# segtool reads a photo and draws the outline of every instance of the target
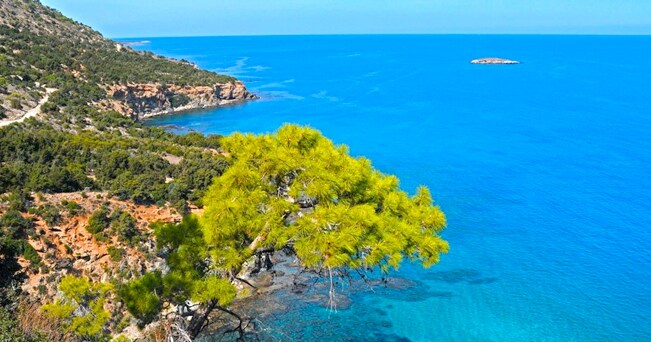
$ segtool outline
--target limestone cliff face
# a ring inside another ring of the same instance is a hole
[[[98,103],[101,109],[113,110],[134,118],[143,118],[172,113],[205,108],[217,107],[257,98],[247,90],[243,83],[237,81],[207,86],[188,86],[166,85],[153,83],[143,84],[116,85],[108,88],[108,99]]]

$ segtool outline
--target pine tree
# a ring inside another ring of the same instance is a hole
[[[232,284],[246,261],[282,249],[293,251],[303,266],[329,278],[330,284],[330,306],[335,307],[333,278],[348,271],[378,268],[384,272],[397,268],[405,258],[422,263],[426,267],[436,264],[441,253],[447,252],[448,244],[438,235],[446,225],[445,215],[434,203],[427,187],[419,187],[412,197],[400,189],[397,177],[385,175],[374,169],[368,159],[351,157],[346,146],[337,146],[314,129],[286,124],[274,134],[257,135],[235,134],[220,140],[230,165],[223,175],[215,179],[203,198],[204,212],[200,217],[188,216],[181,223],[164,225],[155,228],[159,247],[167,252],[170,272],[163,277],[159,274],[150,279],[144,278],[129,285],[123,295],[132,314],[137,317],[150,319],[160,305],[158,298],[146,301],[152,305],[129,305],[129,301],[147,298],[147,293],[161,293],[160,300],[184,305],[189,299],[200,306],[194,309],[188,330],[193,338],[201,332],[211,312],[216,309],[234,315],[240,322],[239,329],[242,334],[242,319],[226,308],[237,293]]]
[[[235,273],[246,259],[263,250],[278,250],[285,247],[292,247],[303,265],[310,268],[330,269],[335,268],[366,268],[379,267],[385,271],[397,268],[404,257],[430,266],[438,262],[440,253],[448,251],[448,244],[438,236],[446,223],[444,214],[433,203],[429,190],[421,186],[412,197],[400,189],[397,177],[384,175],[373,168],[369,159],[350,157],[346,146],[337,146],[313,129],[285,124],[276,134],[259,136],[238,134],[222,139],[222,144],[229,154],[230,167],[208,190],[203,202],[206,208],[199,221],[215,268]]]

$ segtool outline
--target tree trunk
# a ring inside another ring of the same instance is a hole
[[[187,330],[193,341],[197,337],[209,323],[209,316],[214,310],[218,310],[228,314],[237,319],[238,323],[234,329],[226,331],[225,333],[237,332],[239,335],[238,340],[243,340],[244,336],[244,319],[236,313],[224,307],[220,306],[216,300],[211,300],[206,306],[202,306],[193,316]]]
[[[211,300],[207,305],[200,308],[197,311],[193,316],[188,327],[188,332],[193,340],[199,335],[207,324],[210,315],[217,305],[218,302],[215,300]]]

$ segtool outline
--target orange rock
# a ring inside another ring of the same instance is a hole
[[[84,213],[74,216],[69,216],[62,211],[62,222],[56,227],[50,227],[40,217],[35,217],[35,232],[43,232],[37,239],[28,241],[34,247],[49,271],[49,273],[33,272],[28,261],[21,258],[18,262],[28,277],[22,289],[34,297],[48,302],[55,293],[59,279],[70,272],[86,276],[96,282],[113,277],[121,271],[126,271],[136,275],[140,274],[142,264],[146,271],[151,271],[164,261],[160,258],[150,256],[154,254],[155,243],[149,223],[157,221],[166,222],[179,222],[181,217],[174,208],[139,205],[126,201],[122,201],[112,198],[106,200],[106,193],[88,193],[85,198],[79,193],[67,193],[65,194],[44,194],[44,199],[40,204],[49,203],[57,206],[63,201],[74,201],[84,209]],[[96,240],[86,229],[90,215],[101,207],[105,201],[111,210],[123,209],[136,219],[138,229],[146,239],[134,247],[119,241],[115,235],[105,242]],[[124,257],[128,262],[114,262],[108,254],[109,245],[126,251]],[[143,250],[148,251],[146,256]]]

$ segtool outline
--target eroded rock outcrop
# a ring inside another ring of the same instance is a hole
[[[164,265],[164,259],[156,255],[156,246],[150,225],[151,222],[179,222],[182,217],[173,208],[166,206],[161,207],[140,205],[110,197],[105,193],[86,193],[44,194],[35,199],[34,206],[48,204],[58,206],[66,202],[73,202],[81,206],[80,212],[73,215],[62,212],[60,221],[55,225],[50,225],[38,215],[25,214],[33,221],[38,235],[29,239],[29,243],[38,254],[43,268],[49,271],[40,273],[37,267],[30,267],[30,262],[20,256],[19,261],[27,279],[22,288],[32,298],[46,303],[56,296],[58,282],[64,275],[71,274],[85,276],[95,282],[104,282],[117,277],[133,278],[148,271],[161,270]],[[142,239],[136,244],[132,245],[121,240],[114,234],[103,240],[93,236],[87,229],[90,216],[102,206],[107,206],[112,213],[120,209],[133,217],[138,234]],[[116,260],[108,251],[111,247],[121,251],[120,260]],[[0,208],[0,215],[5,211]]]
[[[163,256],[159,254],[151,225],[152,222],[172,223],[181,221],[182,217],[176,210],[168,206],[142,205],[110,197],[106,192],[40,194],[33,199],[34,208],[49,205],[59,209],[57,222],[49,223],[38,213],[22,213],[33,225],[34,234],[25,241],[33,248],[35,254],[30,262],[24,255],[18,256],[11,271],[16,272],[15,279],[21,279],[20,283],[11,283],[14,292],[23,294],[26,300],[21,303],[24,315],[32,315],[32,318],[21,317],[22,322],[29,322],[30,326],[42,328],[51,334],[53,329],[48,320],[43,320],[40,309],[43,304],[52,302],[60,296],[59,285],[62,278],[68,275],[85,277],[95,283],[110,282],[124,283],[136,279],[147,272],[160,271],[165,274],[169,269]],[[102,235],[93,235],[88,230],[90,216],[104,206],[113,214],[118,213],[126,213],[133,218],[137,241],[130,242],[120,238],[113,225],[104,229],[109,233]],[[121,325],[110,324],[110,332],[114,334],[120,333],[134,340],[144,340],[144,332],[137,328],[138,321],[129,317],[124,306],[116,296],[108,296],[105,307]],[[0,202],[0,216],[4,215],[8,209],[8,204]],[[74,203],[78,206],[72,213],[63,203]],[[0,270],[6,266],[0,255]],[[155,328],[158,323],[151,325]]]
[[[188,86],[166,85],[154,83],[142,84],[116,85],[107,88],[108,98],[98,104],[101,109],[114,110],[124,115],[140,119],[160,115],[205,108],[218,107],[254,99],[257,97],[248,91],[242,82],[232,82],[217,84],[213,86]]]

